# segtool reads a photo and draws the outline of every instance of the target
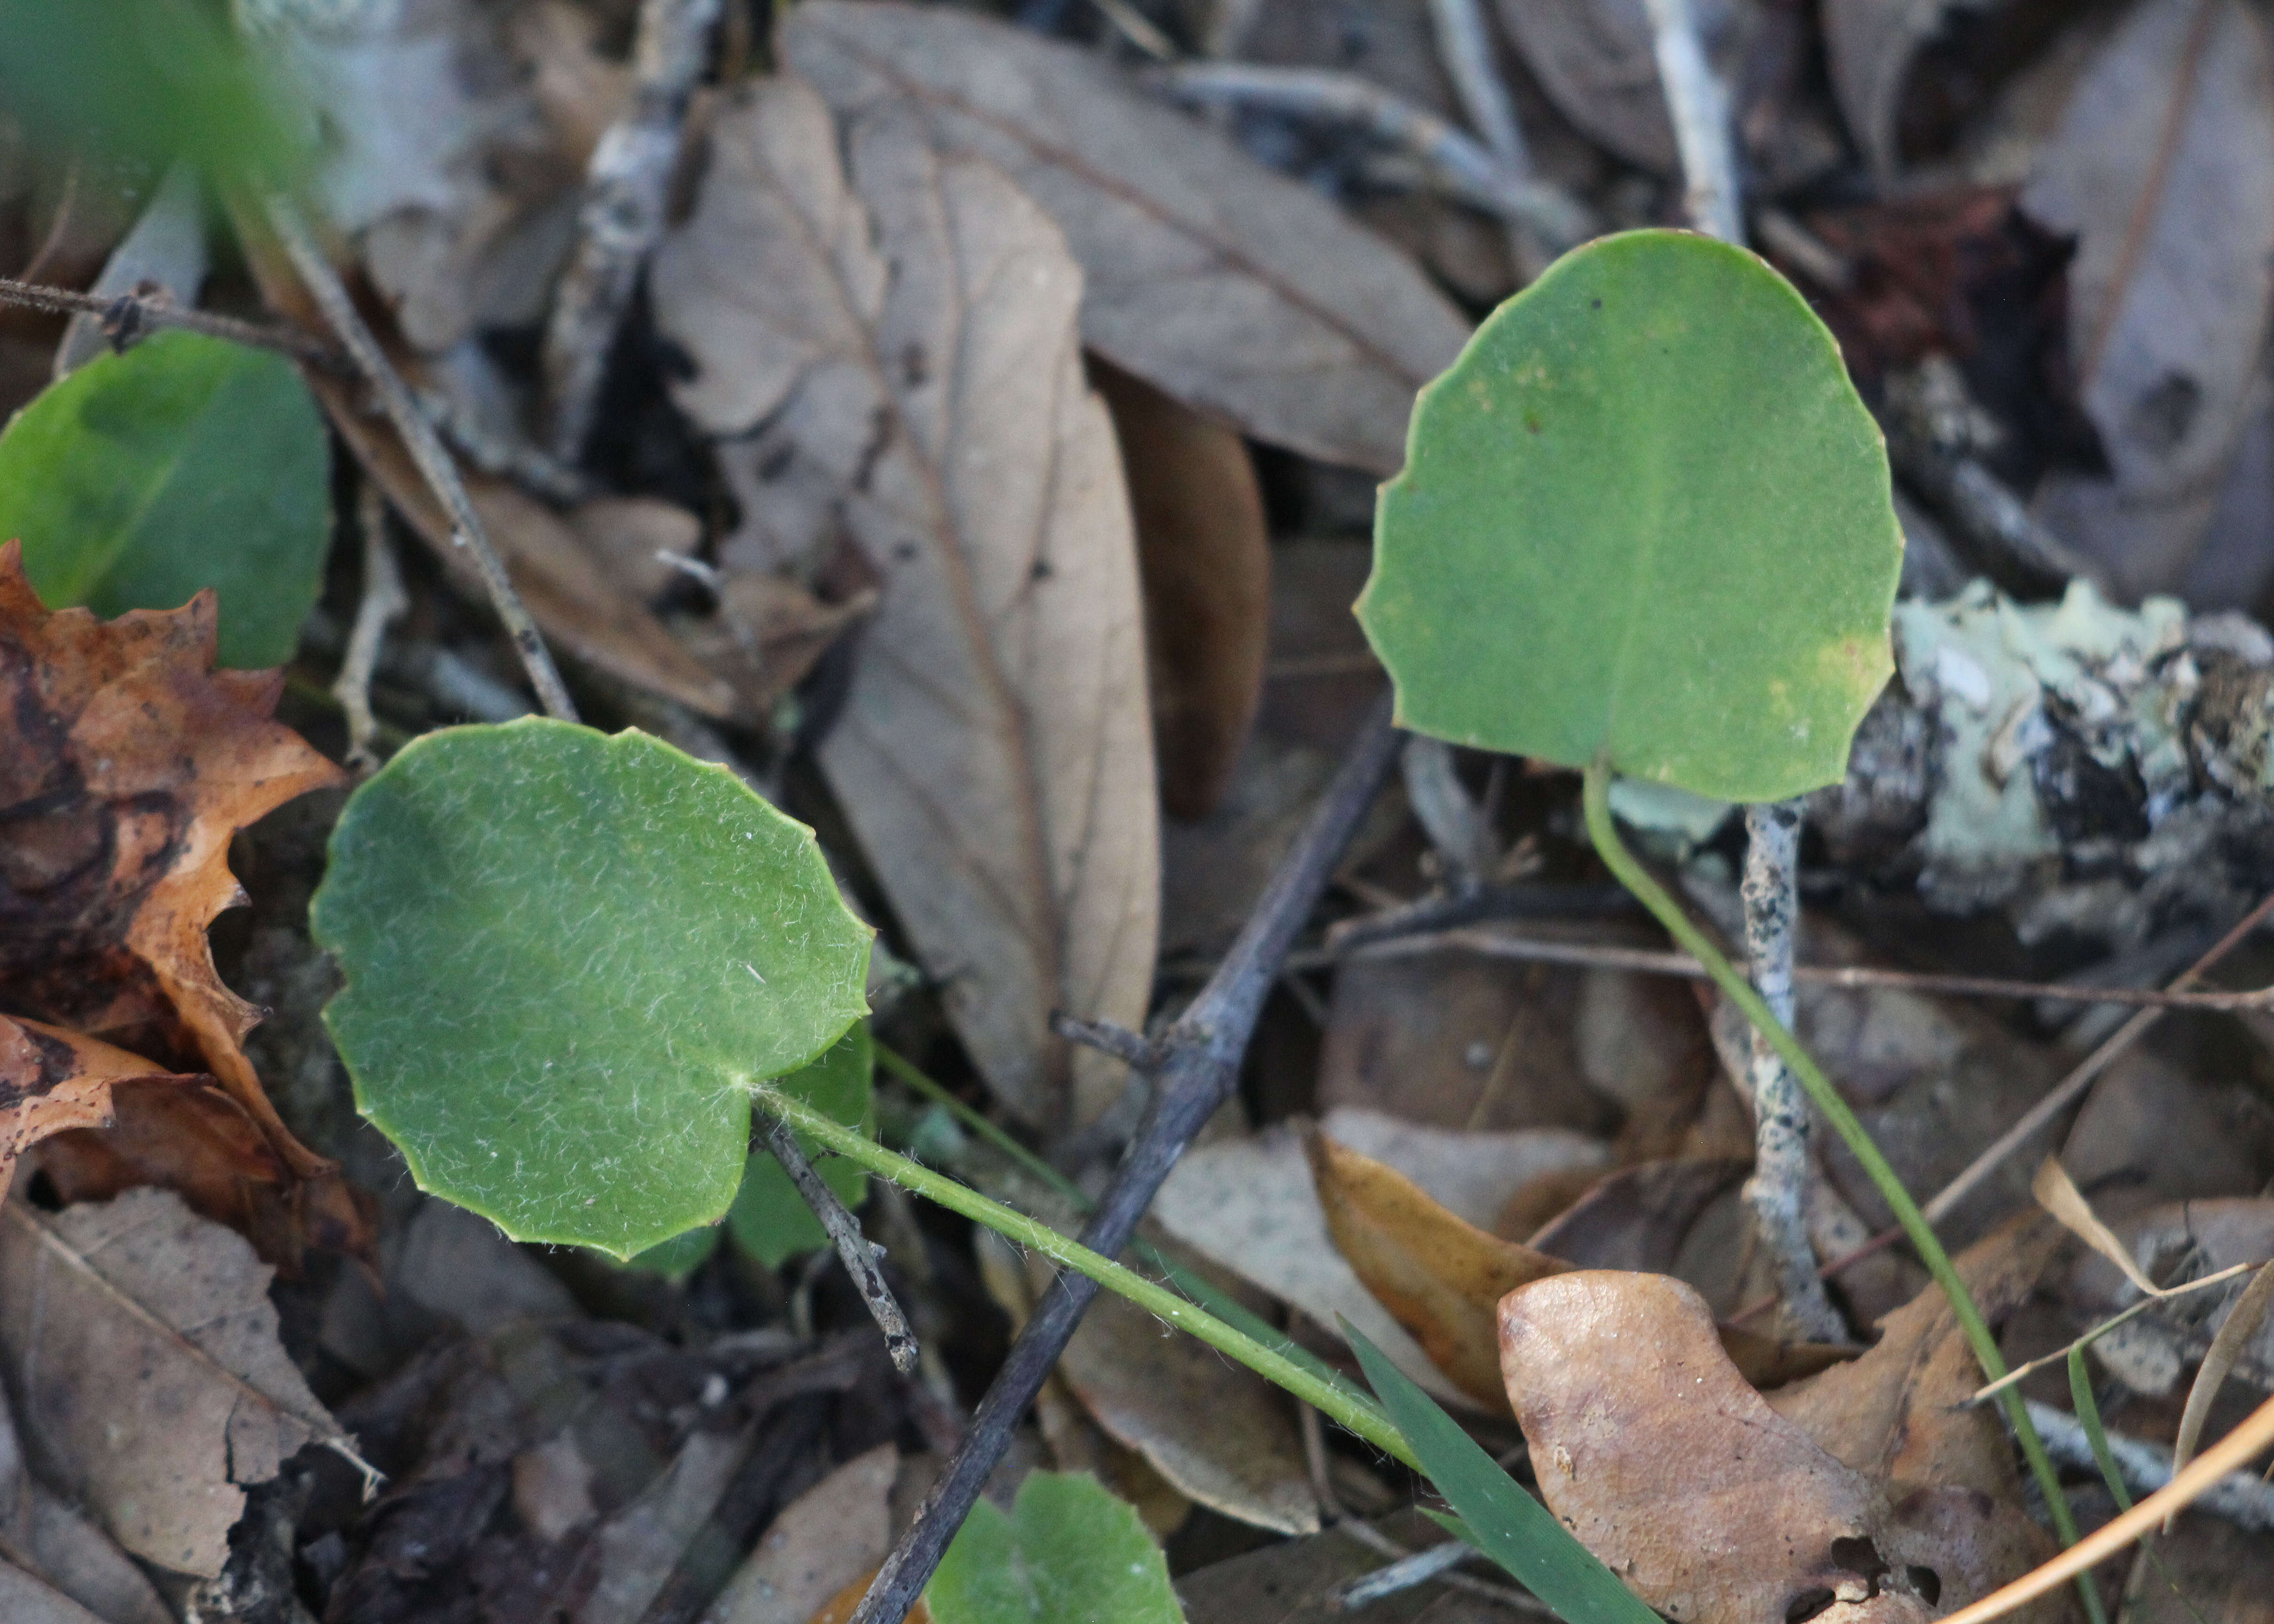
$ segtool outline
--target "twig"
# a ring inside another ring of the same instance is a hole
[[[1111,1022],[1074,1017],[1061,1011],[1052,1011],[1049,1024],[1053,1034],[1069,1041],[1081,1044],[1124,1063],[1135,1071],[1148,1072],[1157,1069],[1162,1059],[1158,1044],[1141,1034]]]
[[[1529,174],[1532,162],[1505,86],[1496,68],[1493,38],[1477,0],[1430,0],[1430,12],[1439,55],[1468,122],[1488,149],[1510,174]]]
[[[2240,1012],[2274,1008],[2274,986],[2239,991],[2195,991],[2185,989],[2186,976],[2169,989],[2105,988],[1874,967],[1797,965],[1792,977],[1798,984],[1852,990],[1883,988],[1922,994],[1993,997],[2073,1004],[2129,1005],[2158,1011],[2178,1009]],[[1460,928],[1389,937],[1360,936],[1329,956],[1380,958],[1418,956],[1458,950],[1489,958],[1613,969],[1698,980],[1711,978],[1693,957],[1684,953],[1525,936],[1500,931]]]
[[[1654,55],[1685,180],[1685,212],[1698,229],[1731,244],[1744,241],[1737,172],[1727,94],[1705,53],[1691,0],[1644,0],[1653,34]]]
[[[1326,1598],[1345,1611],[1356,1611],[1384,1598],[1445,1575],[1475,1549],[1457,1538],[1416,1551],[1373,1571],[1330,1587]]]
[[[1124,1248],[1142,1214],[1193,1137],[1235,1087],[1239,1063],[1287,950],[1324,890],[1335,864],[1374,800],[1394,756],[1397,740],[1386,700],[1379,701],[1344,763],[1303,832],[1277,868],[1241,932],[1201,994],[1166,1034],[1148,1117],[1081,1234],[1081,1244],[1110,1259]],[[1043,1295],[976,1411],[967,1436],[860,1603],[851,1624],[900,1624],[1010,1443],[1013,1428],[1057,1361],[1099,1286],[1088,1275],[1062,1269]]]
[[[1585,210],[1565,192],[1530,177],[1510,172],[1486,146],[1441,118],[1355,75],[1330,71],[1274,67],[1238,62],[1200,62],[1161,70],[1156,80],[1174,98],[1192,103],[1238,103],[1291,115],[1355,125],[1418,162],[1434,182],[1461,200],[1504,220],[1529,225],[1555,251],[1570,246],[1592,234],[1593,223]]]
[[[1760,1031],[1751,1032],[1751,1079],[1757,1140],[1756,1167],[1743,1192],[1772,1257],[1789,1328],[1803,1341],[1833,1342],[1846,1340],[1848,1329],[1828,1298],[1803,1216],[1813,1167],[1810,1147],[1811,1116],[1799,1082]],[[1751,977],[1764,1003],[1788,1027],[1794,1019],[1793,968],[1798,892],[1796,878],[1801,817],[1798,803],[1789,801],[1746,807],[1748,840],[1741,891]]]
[[[884,1335],[892,1365],[903,1375],[913,1375],[919,1366],[920,1347],[877,1263],[876,1253],[852,1214],[811,1166],[789,1128],[779,1119],[768,1116],[761,1127],[765,1143],[826,1232],[868,1309]]]
[[[296,204],[279,194],[267,200],[267,215],[305,286],[380,400],[380,403],[453,523],[453,542],[471,551],[493,609],[508,632],[547,715],[575,722],[577,713],[534,621],[521,601],[475,509],[456,465],[409,388],[380,347],[326,256],[316,244]]]
[[[105,336],[121,349],[148,329],[177,328],[285,355],[329,372],[344,372],[353,370],[344,356],[320,340],[282,326],[249,322],[200,310],[178,306],[161,298],[129,294],[110,297],[0,277],[0,303],[56,313],[87,314],[98,318]]]
[[[575,252],[560,281],[544,338],[541,363],[549,409],[550,449],[558,462],[576,466],[592,427],[607,361],[644,263],[663,230],[669,182],[679,155],[682,124],[690,95],[705,66],[708,42],[721,0],[643,0],[638,13],[629,106],[600,138],[589,164]]]
[[[2222,1478],[2195,1502],[2195,1508],[2221,1516],[2250,1531],[2274,1532],[2274,1488],[2246,1470]],[[2050,1455],[2065,1468],[2092,1470],[2097,1466],[2083,1425],[2069,1413],[2033,1400],[2025,1405]],[[2169,1454],[2157,1446],[2109,1431],[2105,1437],[2124,1482],[2135,1492],[2151,1493],[2167,1485],[2174,1474]]]
[[[2245,1262],[2141,1299],[2064,1346],[2009,1370],[2005,1375],[1977,1389],[1964,1402],[1974,1406],[1990,1399],[2042,1368],[2066,1361],[2074,1349],[2088,1347],[2101,1337],[2154,1309],[2169,1304],[2173,1298],[2229,1282],[2260,1265]]]
[[[395,556],[386,535],[385,500],[375,481],[365,478],[358,492],[358,515],[362,543],[363,591],[339,674],[330,688],[346,716],[350,734],[349,765],[365,772],[375,769],[379,763],[372,745],[377,726],[370,704],[370,687],[388,627],[407,608],[409,602]]]
[[[1491,825],[1457,774],[1451,746],[1440,740],[1417,735],[1409,738],[1401,751],[1400,765],[1410,803],[1444,868],[1446,886],[1457,896],[1474,892],[1497,869],[1500,855]]]

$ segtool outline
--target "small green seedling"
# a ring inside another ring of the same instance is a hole
[[[1615,773],[1728,801],[1783,800],[1842,779],[1854,732],[1890,673],[1889,623],[1902,551],[1882,438],[1847,376],[1832,336],[1787,282],[1749,252],[1689,233],[1651,229],[1613,236],[1572,252],[1487,320],[1452,368],[1424,389],[1412,422],[1407,470],[1382,492],[1374,569],[1357,612],[1396,686],[1399,720],[1437,737],[1583,768],[1585,825],[1605,863],[1749,1016],[1865,1169],[1946,1295],[1987,1376],[2005,1373],[1999,1350],[1931,1228],[1846,1101],[1795,1037],[1620,840],[1608,804]],[[2051,1463],[2014,1389],[1999,1396],[2066,1543],[2076,1534]]]

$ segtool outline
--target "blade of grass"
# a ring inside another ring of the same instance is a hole
[[[1680,945],[1699,961],[1796,1074],[1811,1101],[1862,1166],[1945,1296],[1984,1374],[1993,1381],[2006,1373],[2005,1361],[1991,1332],[1930,1223],[1860,1121],[1796,1037],[1772,1012],[1751,985],[1623,844],[1615,827],[1608,801],[1612,774],[1607,761],[1599,758],[1584,775],[1584,812],[1592,843],[1616,878],[1646,907]],[[2079,1533],[2052,1462],[2015,1388],[2008,1387],[1998,1395],[2064,1546],[2075,1546]],[[2090,1624],[2107,1624],[2097,1590],[2085,1579],[2078,1590]]]
[[[1524,1490],[1421,1389],[1403,1374],[1369,1340],[1345,1321],[1341,1327],[1389,1418],[1410,1443],[1424,1471],[1459,1515],[1465,1535],[1569,1624],[1659,1624],[1658,1615],[1638,1598],[1544,1506]]]
[[[1237,1329],[1176,1292],[1073,1241],[1041,1222],[877,1144],[861,1133],[761,1082],[752,1086],[754,1104],[832,1152],[1080,1273],[1261,1374],[1366,1441],[1419,1470],[1419,1460],[1379,1405],[1353,1393],[1347,1383],[1326,1380],[1280,1351]]]
[[[1371,1402],[1350,1378],[1299,1344],[1212,1282],[1176,1262],[1169,1255],[1140,1237],[1130,1241],[1128,1250],[1193,1302],[1268,1349],[1344,1391],[1356,1402]],[[1000,1126],[889,1047],[871,1041],[877,1064],[897,1079],[949,1111],[953,1116],[1087,1214],[1096,1204],[1076,1184]]]

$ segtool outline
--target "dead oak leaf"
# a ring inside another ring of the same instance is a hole
[[[282,688],[281,674],[214,670],[216,600],[207,591],[177,612],[136,611],[105,623],[86,610],[46,611],[24,576],[18,542],[0,544],[0,998],[14,1014],[171,1064],[91,1057],[82,1064],[109,1068],[109,1079],[206,1071],[252,1120],[296,1178],[330,1176],[333,1165],[299,1144],[276,1116],[240,1045],[261,1012],[228,989],[215,969],[206,933],[214,917],[243,897],[226,861],[232,835],[297,794],[343,781],[342,771],[270,717]]]
[[[1725,1356],[1703,1297],[1668,1276],[1617,1271],[1584,1271],[1549,1277],[1510,1294],[1500,1306],[1501,1358],[1509,1396],[1529,1446],[1541,1493],[1552,1511],[1645,1602],[1678,1624],[1758,1624],[1759,1620],[1818,1620],[1820,1624],[1922,1624],[1939,1609],[1962,1605],[2031,1567],[2044,1539],[2017,1508],[1972,1489],[1894,1482],[1853,1470],[1771,1408]]]
[[[50,1026],[0,1016],[0,1196],[5,1196],[18,1157],[32,1144],[72,1129],[99,1127],[111,1120],[113,1091],[117,1085],[133,1080],[185,1081],[124,1050]]]

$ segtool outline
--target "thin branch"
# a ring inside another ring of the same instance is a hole
[[[1850,990],[1882,988],[1923,994],[2131,1006],[2157,1011],[2187,1009],[2225,1012],[2243,1012],[2274,1008],[2274,986],[2239,991],[2188,990],[2185,976],[2168,989],[2104,988],[1873,967],[1797,965],[1791,974],[1796,983]],[[1391,937],[1365,936],[1329,957],[1390,958],[1460,951],[1487,958],[1621,970],[1695,980],[1711,979],[1694,957],[1680,952],[1532,937],[1495,930],[1453,929]]]
[[[165,299],[129,293],[111,297],[0,277],[0,304],[56,313],[86,314],[97,318],[106,338],[121,349],[146,332],[163,328],[181,329],[278,353],[333,372],[348,373],[354,370],[345,356],[320,339],[282,326],[250,322],[200,310],[177,305]]]
[[[1477,0],[1430,0],[1430,12],[1440,59],[1452,84],[1465,117],[1487,147],[1510,174],[1526,175],[1531,172],[1531,159],[1505,86],[1497,69],[1493,37]]]
[[[690,96],[704,68],[721,0],[641,0],[634,50],[632,90],[626,110],[604,133],[590,159],[575,251],[561,278],[544,338],[540,362],[550,412],[550,451],[559,462],[574,468],[593,426],[607,360],[645,260],[663,231],[669,184],[681,151],[681,128]]]
[[[1147,1119],[1081,1234],[1081,1245],[1109,1259],[1119,1252],[1189,1141],[1235,1088],[1240,1059],[1289,947],[1325,889],[1334,866],[1370,808],[1392,763],[1397,742],[1386,697],[1379,702],[1309,823],[1278,867],[1237,939],[1203,990],[1162,1040],[1163,1058]],[[967,1436],[867,1591],[851,1624],[900,1624],[1010,1443],[1013,1429],[1057,1361],[1099,1287],[1090,1276],[1065,1268],[1047,1289],[975,1415]]]
[[[812,1167],[787,1124],[769,1115],[761,1124],[765,1143],[823,1227],[885,1339],[892,1365],[903,1375],[914,1375],[919,1365],[920,1347],[877,1266],[875,1252],[853,1215]]]
[[[2274,1532],[2274,1488],[2246,1470],[2221,1478],[2194,1502],[2194,1508],[2218,1515],[2253,1532]],[[2061,1466],[2095,1471],[2097,1464],[2085,1428],[2072,1414],[2037,1401],[2027,1401],[2026,1408],[2050,1454]],[[2169,1453],[2155,1445],[2109,1431],[2106,1440],[2126,1485],[2139,1494],[2153,1493],[2167,1485],[2174,1474]]]
[[[1073,1016],[1060,1011],[1052,1011],[1049,1020],[1053,1034],[1069,1041],[1081,1044],[1124,1063],[1135,1071],[1149,1072],[1158,1069],[1162,1058],[1159,1046],[1146,1037],[1111,1021],[1092,1020]]]
[[[1788,1328],[1802,1341],[1834,1342],[1845,1340],[1849,1330],[1828,1298],[1803,1216],[1814,1166],[1811,1152],[1811,1114],[1798,1080],[1759,1030],[1752,1031],[1750,1073],[1757,1138],[1756,1166],[1743,1192],[1773,1262]],[[1794,1019],[1793,970],[1798,892],[1796,880],[1801,816],[1798,803],[1789,801],[1746,807],[1748,840],[1741,891],[1751,977],[1765,1004],[1788,1027]]]
[[[1685,211],[1697,229],[1731,244],[1743,244],[1744,237],[1736,162],[1727,93],[1706,56],[1691,0],[1644,0],[1652,26],[1657,66],[1685,178]]]
[[[576,721],[576,710],[535,624],[517,594],[475,509],[456,465],[411,391],[386,357],[328,260],[314,241],[297,206],[280,194],[267,200],[267,217],[305,284],[379,399],[380,403],[453,523],[453,542],[470,549],[493,608],[509,635],[546,713],[559,720]]]
[[[365,477],[358,491],[358,515],[362,544],[363,590],[339,675],[330,688],[345,714],[350,732],[349,765],[364,771],[374,770],[379,763],[372,745],[378,727],[370,705],[370,688],[388,628],[410,605],[386,529],[385,500],[375,481]]]
[[[1416,735],[1407,740],[1400,756],[1401,775],[1413,810],[1443,867],[1445,884],[1457,897],[1474,892],[1498,868],[1500,855],[1495,833],[1480,806],[1472,798],[1457,776],[1451,746],[1440,740]]]
[[[1418,162],[1434,183],[1462,201],[1509,222],[1527,224],[1558,252],[1593,235],[1593,221],[1586,211],[1565,192],[1529,176],[1513,173],[1484,145],[1444,120],[1355,75],[1324,70],[1283,68],[1235,62],[1196,62],[1161,70],[1154,80],[1178,100],[1198,104],[1240,104],[1289,115],[1354,125]]]

